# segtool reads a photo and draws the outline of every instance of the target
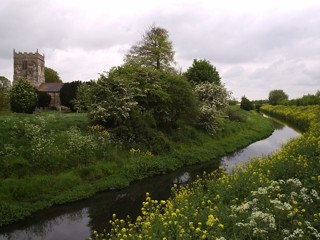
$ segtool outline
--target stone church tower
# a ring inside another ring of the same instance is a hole
[[[45,74],[44,76],[45,64],[44,55],[39,54],[37,49],[36,53],[17,52],[16,53],[14,49],[14,71],[13,82],[14,82],[20,77],[24,77],[36,87],[38,88],[40,84],[45,82]]]

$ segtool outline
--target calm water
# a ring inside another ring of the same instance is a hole
[[[218,163],[214,164],[209,162],[201,165],[187,167],[163,176],[158,176],[142,181],[135,182],[128,188],[121,190],[99,193],[89,199],[44,210],[31,216],[20,222],[4,227],[0,228],[0,240],[8,239],[17,240],[35,240],[39,239],[50,240],[61,240],[66,239],[70,240],[77,239],[88,239],[92,230],[96,230],[100,231],[104,228],[109,229],[109,220],[114,212],[118,217],[125,218],[128,214],[134,219],[138,216],[142,203],[145,199],[145,193],[148,191],[153,199],[168,199],[170,196],[170,190],[173,184],[184,184],[193,181],[197,175],[202,175],[203,171],[209,172],[218,168]],[[266,139],[256,142],[241,150],[221,159],[221,165],[229,170],[237,164],[247,161],[251,157],[269,154],[281,148],[281,145],[290,139],[299,135],[298,132],[287,126],[274,122],[276,129],[272,135]]]

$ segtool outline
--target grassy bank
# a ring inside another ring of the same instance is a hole
[[[115,217],[112,222],[113,228],[110,234],[93,232],[92,239],[238,239],[320,239],[320,177],[319,173],[320,167],[320,112],[317,108],[309,107],[305,108],[275,107],[267,106],[262,109],[274,112],[274,116],[283,116],[281,119],[290,118],[292,123],[298,122],[304,126],[308,126],[307,131],[301,137],[291,140],[278,152],[264,159],[256,158],[251,160],[247,165],[241,166],[229,176],[221,170],[205,175],[190,186],[179,188],[174,188],[172,198],[166,201],[154,201],[148,194],[142,208],[142,214],[134,222],[120,220]],[[291,111],[290,116],[284,116]]]
[[[245,146],[252,142],[270,135],[273,130],[272,125],[269,120],[254,112],[245,112],[234,106],[229,112],[229,119],[222,119],[218,133],[213,137],[193,127],[181,123],[178,129],[164,137],[170,142],[171,149],[167,154],[156,155],[144,149],[132,148],[113,143],[110,134],[99,126],[89,126],[86,116],[82,114],[61,113],[53,112],[30,115],[7,113],[0,114],[0,157],[0,193],[0,226],[21,219],[39,210],[58,204],[69,202],[88,197],[99,191],[125,187],[135,180],[158,174],[163,174],[183,166],[211,160],[232,152]]]

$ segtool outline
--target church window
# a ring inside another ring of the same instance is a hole
[[[27,61],[23,61],[23,70],[26,70],[27,68]]]

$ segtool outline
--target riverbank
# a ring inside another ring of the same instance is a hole
[[[185,165],[189,165],[211,160],[234,151],[271,134],[272,128],[270,122],[255,112],[245,112],[233,107],[230,119],[226,119],[221,123],[219,132],[214,138],[190,126],[183,126],[175,133],[170,136],[171,151],[165,155],[154,155],[150,152],[137,149],[118,148],[110,143],[105,132],[87,128],[87,121],[84,114],[41,114],[37,116],[8,114],[1,115],[1,130],[3,134],[1,140],[4,146],[1,150],[2,157],[2,173],[0,187],[0,226],[23,218],[39,210],[58,204],[74,201],[92,196],[96,192],[108,189],[122,188],[128,186],[130,182],[150,176],[172,171]],[[51,148],[42,148],[40,152],[32,148],[31,143],[36,143],[41,147],[45,145]],[[33,162],[29,162],[25,159],[33,156]],[[103,148],[97,142],[105,141]],[[66,159],[60,158],[67,155],[71,158]]]
[[[300,137],[294,139],[285,144],[280,151],[264,158],[255,158],[245,165],[239,166],[230,176],[221,170],[205,175],[190,186],[179,188],[174,188],[172,199],[164,201],[154,201],[148,194],[141,210],[143,214],[134,221],[125,221],[114,218],[112,222],[113,228],[107,236],[93,231],[92,239],[99,239],[213,239],[320,239],[320,233],[320,177],[319,173],[320,165],[320,117],[318,107],[291,108],[291,119],[297,119],[305,126],[309,125],[308,130]],[[290,112],[290,107],[277,107],[267,106],[268,110],[278,114]]]

